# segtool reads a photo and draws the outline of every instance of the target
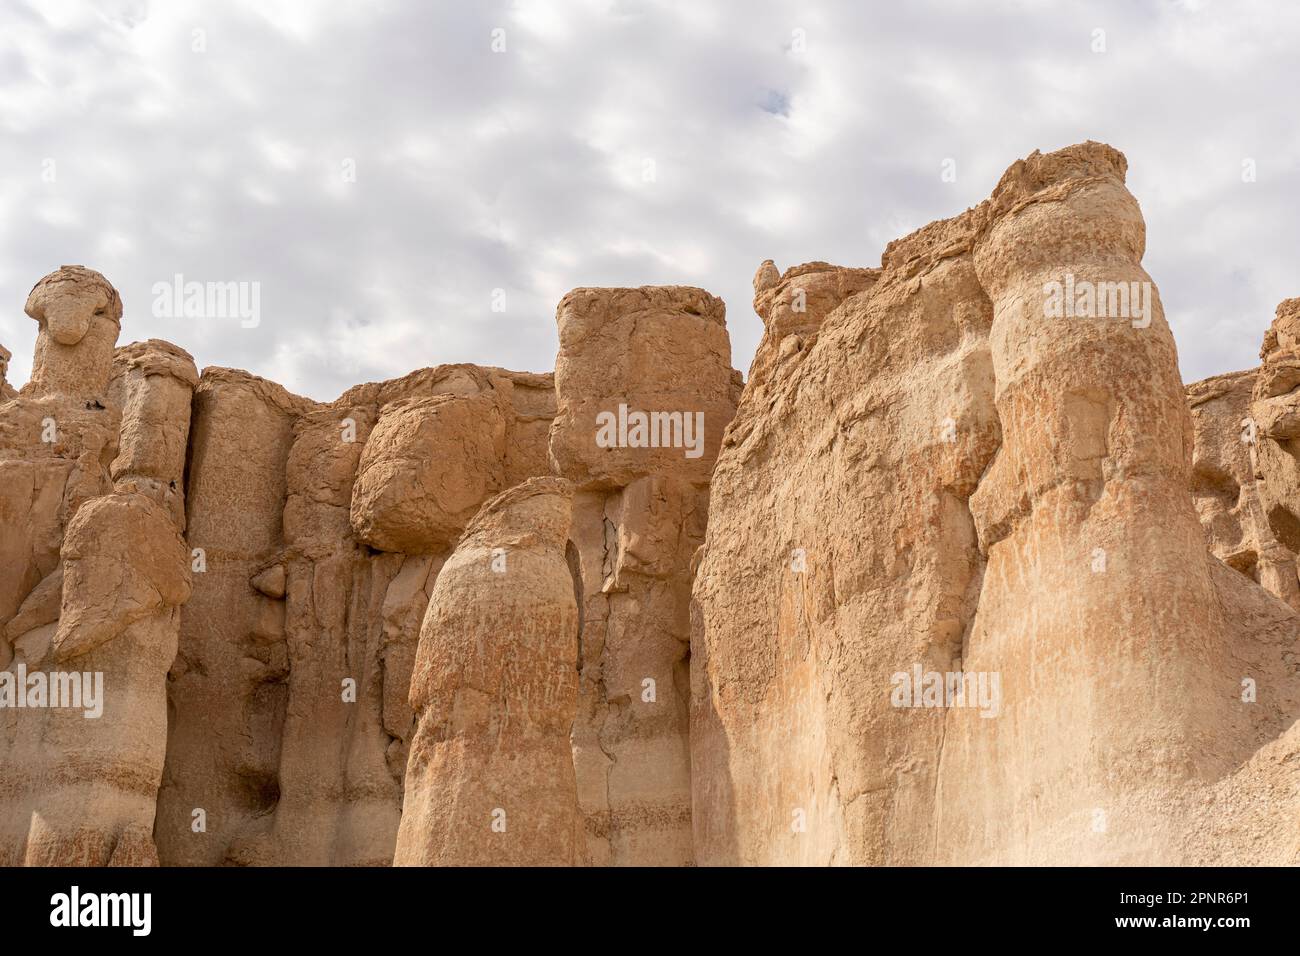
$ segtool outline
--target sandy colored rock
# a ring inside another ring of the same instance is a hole
[[[7,376],[9,363],[12,357],[12,353],[2,345],[0,345],[0,401],[6,401],[16,396],[17,392],[7,380]]]
[[[645,476],[615,492],[584,491],[575,495],[571,561],[580,580],[583,605],[582,680],[578,719],[573,732],[574,754],[592,861],[599,865],[685,865],[694,861],[691,834],[688,684],[690,560],[704,533],[709,493],[679,479]]]
[[[556,311],[561,343],[556,375],[557,417],[551,432],[551,461],[579,488],[574,500],[570,559],[582,586],[582,675],[578,719],[573,731],[574,757],[591,858],[596,865],[684,865],[692,862],[688,694],[690,561],[703,539],[708,512],[708,483],[721,434],[734,413],[741,383],[732,369],[723,302],[696,288],[646,287],[638,289],[577,289],[565,296]],[[693,427],[694,446],[670,427],[653,443],[636,442],[633,414],[669,412]],[[606,432],[604,446],[598,441],[602,415],[618,426]]]
[[[723,432],[733,413],[738,378],[731,368],[724,303],[703,290],[690,287],[643,287],[634,289],[575,289],[564,296],[557,309],[560,345],[556,361],[557,416],[551,432],[550,453],[555,472],[584,485],[624,486],[648,473],[671,474],[699,484],[707,483]],[[636,447],[635,427],[614,429],[627,440],[601,446],[601,415],[617,426],[621,405],[627,413],[675,415],[645,430],[643,445]],[[695,431],[696,421],[703,421],[702,433]]]
[[[778,341],[788,335],[795,334],[806,336],[816,331],[827,316],[848,298],[871,287],[878,278],[880,270],[845,268],[822,262],[814,262],[792,267],[779,276],[772,260],[766,260],[755,278],[754,310],[763,320],[766,331]]]
[[[34,395],[102,396],[106,390],[112,367],[113,352],[120,329],[122,302],[117,292],[101,274],[81,266],[64,266],[39,281],[30,294],[25,307],[26,314],[39,323],[39,327],[31,378],[23,393]]]
[[[1252,415],[1252,397],[1258,374],[1253,370],[1214,377],[1188,386],[1187,394],[1195,428],[1192,486],[1193,498],[1212,553],[1229,566],[1242,573],[1300,612],[1300,584],[1295,553],[1279,540],[1261,494],[1259,445],[1271,440],[1262,434]],[[1274,520],[1284,531],[1283,512],[1273,508]],[[1264,462],[1272,462],[1272,454],[1264,455]]]
[[[500,489],[504,478],[505,420],[499,407],[487,396],[438,395],[434,397],[402,400],[384,407],[363,449],[351,504],[351,524],[358,539],[379,550],[423,554],[451,545],[484,500]]]
[[[58,396],[35,398],[20,396],[0,407],[0,573],[0,628],[5,625],[40,582],[58,569],[60,548],[67,523],[85,502],[112,489],[108,465],[117,452],[118,418],[112,409],[98,403]],[[8,662],[5,639],[0,639],[0,668]]]
[[[1176,349],[1154,284],[1141,267],[1146,231],[1136,202],[1124,186],[1125,160],[1116,150],[1091,143],[1016,163],[999,182],[972,254],[978,277],[994,308],[990,345],[1003,444],[969,503],[986,564],[974,619],[963,643],[962,668],[1000,675],[1004,703],[996,720],[983,719],[968,708],[951,710],[945,723],[936,806],[938,858],[944,862],[1124,864],[1180,862],[1170,846],[1183,821],[1156,809],[1186,788],[1216,779],[1235,766],[1223,743],[1211,744],[1208,736],[1243,710],[1220,649],[1228,631],[1190,495],[1192,424],[1177,366]],[[1074,316],[1050,314],[1052,282],[1080,290],[1112,284],[1131,291],[1127,310],[1104,315],[1101,292],[1090,307],[1079,290]],[[1034,735],[1057,721],[1078,731],[1046,748]],[[958,781],[978,774],[985,784],[977,797]],[[1050,653],[1051,670],[1034,665]]]
[[[987,335],[993,314],[968,254],[938,255],[973,229],[966,218],[931,226],[891,247],[869,291],[843,298],[799,344],[768,323],[713,477],[707,538],[695,578],[690,669],[694,846],[698,864],[921,863],[932,841],[931,807],[943,721],[941,710],[901,710],[890,705],[890,676],[918,664],[945,670],[959,653],[982,566],[967,502],[999,440]],[[862,273],[851,273],[826,287],[852,289]]]
[[[1207,857],[1196,845],[1213,794],[1264,784],[1236,770],[1296,718],[1294,612],[1247,577],[1209,555],[1193,497],[1193,427],[1156,288],[1140,267],[1145,232],[1136,203],[1124,187],[1125,160],[1108,146],[1086,144],[1013,164],[987,203],[889,245],[874,283],[844,298],[806,339],[788,347],[769,325],[713,478],[709,533],[695,582],[691,730],[695,849],[700,863],[1179,863]],[[760,307],[777,287],[765,268],[755,286]],[[1092,294],[1057,313],[1065,287]],[[949,673],[970,693],[945,695]],[[1118,313],[1119,283],[1136,296]]]
[[[1262,513],[1261,530],[1265,524],[1275,539],[1292,555],[1300,553],[1300,460],[1296,440],[1300,435],[1300,347],[1296,335],[1300,328],[1300,297],[1282,301],[1278,306],[1273,323],[1265,335],[1261,351],[1262,365],[1257,370],[1246,430],[1254,440],[1251,444],[1256,479],[1255,488]]]
[[[166,675],[176,653],[177,609],[190,594],[187,552],[165,509],[142,495],[115,493],[88,501],[70,521],[63,546],[61,611],[57,620],[20,638],[11,670],[94,676],[101,714],[88,717],[84,707],[2,711],[10,747],[0,828],[0,862],[11,865],[107,865],[111,862],[145,865],[158,862],[150,840],[166,745]],[[128,853],[125,844],[139,844]]]
[[[585,848],[569,739],[578,701],[578,620],[575,586],[565,555],[572,490],[563,480],[537,477],[511,489],[484,505],[439,574],[422,627],[410,700],[419,718],[406,775],[405,799],[395,865],[574,865],[583,862]]]
[[[546,440],[554,409],[552,377],[469,366],[440,366],[387,382],[357,386],[329,404],[307,401],[246,373],[206,369],[197,392],[188,484],[191,544],[207,549],[208,571],[197,579],[171,689],[176,720],[160,810],[159,843],[162,862],[258,865],[386,865],[391,861],[399,824],[408,744],[415,726],[408,693],[419,630],[435,578],[461,531],[498,485],[547,471]],[[190,832],[192,809],[205,808],[213,822],[205,835]],[[440,531],[425,530],[418,515],[441,515]],[[354,531],[352,512],[360,514],[369,542]],[[490,476],[482,485],[467,486],[465,476]],[[411,549],[378,552],[370,542]],[[356,493],[367,473],[370,490]],[[476,430],[467,414],[481,416]]]
[[[182,612],[178,654],[168,680],[169,713],[166,768],[159,796],[155,835],[161,860],[165,865],[218,865],[226,862],[230,844],[256,829],[276,804],[280,729],[287,701],[288,654],[283,631],[283,605],[252,590],[249,579],[280,553],[286,486],[285,465],[292,442],[293,421],[311,404],[266,381],[239,371],[205,369],[194,395],[186,499],[194,593]],[[205,829],[195,832],[195,811],[201,811]]]
[[[118,450],[120,414],[105,403],[122,308],[117,293],[100,274],[77,266],[66,266],[41,280],[32,291],[25,311],[40,323],[32,379],[19,395],[8,389],[0,397],[0,472],[0,629],[42,579],[55,571],[64,530],[81,504],[111,488],[109,465]],[[9,647],[0,639],[0,668],[8,662]],[[10,352],[2,350],[0,381],[5,378]]]
[[[936,865],[1293,864],[1300,862],[1296,728],[1300,710],[1300,298],[1281,302],[1255,368],[1183,387],[1157,288],[1142,266],[1146,229],[1118,150],[1087,142],[1013,163],[986,202],[888,244],[878,268],[761,262],[752,284],[763,335],[746,383],[731,367],[724,303],[700,288],[575,289],[559,302],[556,375],[449,364],[350,389],[333,402],[308,401],[246,371],[206,368],[161,339],[115,347],[122,302],[98,272],[65,266],[36,285],[27,310],[40,324],[32,381],[14,393],[0,348],[0,702],[19,673],[103,674],[102,716],[69,707],[0,708],[0,864],[364,866],[798,864]]]
[[[190,354],[163,340],[148,340],[117,349],[114,360],[114,375],[109,389],[110,401],[121,405],[120,452],[109,468],[117,491],[143,493],[163,505],[171,515],[174,524],[183,531],[185,527],[184,481],[193,394],[199,375]]]
[[[255,590],[274,600],[278,600],[284,598],[286,591],[286,574],[284,565],[277,563],[253,576],[250,582]]]
[[[50,695],[48,709],[2,711],[4,763],[15,767],[0,795],[0,861],[33,865],[157,865],[158,856],[152,835],[167,738],[166,675],[176,655],[180,607],[190,595],[189,551],[181,537],[190,397],[196,374],[188,354],[164,342],[137,343],[114,353],[121,312],[120,299],[102,275],[79,267],[65,267],[38,283],[27,303],[27,313],[40,323],[32,381],[16,399],[0,407],[0,468],[9,502],[0,508],[5,544],[0,556],[3,633],[0,661],[10,672],[44,675],[50,687],[75,685],[85,704],[96,687],[94,712]]]

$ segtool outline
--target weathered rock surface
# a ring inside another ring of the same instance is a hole
[[[1124,157],[1106,146],[1087,144],[1016,163],[986,203],[890,245],[872,285],[857,276],[826,285],[848,296],[802,335],[770,321],[714,475],[708,538],[695,585],[691,729],[696,853],[701,863],[1177,863],[1197,858],[1198,811],[1253,753],[1300,715],[1293,650],[1298,621],[1291,609],[1209,556],[1191,492],[1193,429],[1158,297],[1140,265],[1145,235],[1138,207],[1124,187]],[[764,267],[756,278],[756,305],[771,310],[791,283]],[[1097,306],[1120,282],[1146,296],[1120,315]],[[1103,290],[1052,314],[1049,297],[1075,285]],[[947,674],[955,674],[969,693],[944,699]]]
[[[561,345],[556,374],[558,413],[551,434],[550,457],[562,474],[575,482],[571,555],[582,588],[582,682],[574,742],[579,795],[585,815],[591,858],[598,865],[684,865],[692,862],[688,693],[690,561],[703,539],[708,510],[708,482],[723,430],[733,415],[741,384],[732,368],[722,301],[697,288],[577,289],[566,296],[556,311]],[[635,416],[662,413],[659,433],[638,444]],[[601,436],[602,421],[613,426]]]
[[[117,292],[101,274],[78,265],[63,267],[39,281],[30,294],[25,307],[26,314],[39,323],[31,380],[23,391],[34,396],[57,394],[92,398],[104,395],[111,373],[113,353],[120,329],[122,304]]]
[[[243,371],[196,367],[185,351],[159,339],[115,348],[123,304],[103,275],[67,265],[36,284],[26,308],[39,325],[32,380],[15,392],[0,351],[0,865],[1300,864],[1300,298],[1280,303],[1258,367],[1182,387],[1172,334],[1143,261],[1146,230],[1119,151],[1088,142],[1012,164],[986,202],[889,244],[878,268],[760,264],[752,303],[765,329],[746,384],[731,367],[724,303],[700,288],[575,289],[559,303],[555,376],[462,365],[432,367],[317,403]],[[77,706],[49,706],[73,685],[87,691]]]
[[[421,629],[410,700],[419,717],[406,773],[405,801],[394,863],[400,865],[574,865],[585,861],[586,848],[569,737],[577,710],[579,617],[573,580],[565,553],[570,521],[571,489],[563,479],[533,478],[484,504],[439,574]]]
[[[194,367],[187,354],[165,343],[145,343],[113,353],[122,303],[102,275],[77,267],[65,267],[36,285],[27,312],[41,323],[33,379],[19,397],[0,408],[0,466],[5,502],[0,509],[4,546],[0,657],[12,693],[0,715],[0,754],[8,771],[0,795],[0,863],[42,865],[144,865],[158,862],[152,834],[167,737],[166,675],[176,654],[180,607],[190,595],[188,555],[181,536],[183,472]],[[15,708],[20,694],[29,709]],[[39,703],[32,693],[44,683]]]
[[[187,607],[171,694],[174,714],[166,780],[159,805],[159,844],[163,863],[266,865],[385,865],[391,862],[401,813],[403,780],[415,718],[407,697],[420,624],[441,565],[479,506],[509,483],[548,473],[546,440],[555,405],[551,376],[444,365],[389,382],[358,386],[330,404],[311,402],[246,373],[208,368],[199,383],[190,444],[189,541],[206,554],[206,572],[195,575],[195,594]],[[205,811],[207,832],[193,832],[194,810]]]
[[[1,344],[0,346],[0,401],[6,401],[16,396],[16,391],[7,380],[8,366],[13,354]]]
[[[1271,508],[1265,506],[1269,488],[1285,487],[1285,479],[1265,482],[1261,466],[1273,472],[1287,457],[1276,455],[1276,440],[1262,434],[1252,414],[1252,400],[1258,374],[1254,370],[1218,376],[1189,385],[1186,391],[1196,429],[1192,481],[1193,498],[1212,553],[1230,567],[1242,572],[1293,608],[1300,611],[1300,593],[1295,552],[1277,537],[1282,532],[1292,546],[1300,546],[1300,536],[1293,535],[1286,505],[1273,501]]]
[[[699,484],[707,484],[721,439],[734,410],[739,376],[731,369],[724,303],[703,290],[689,287],[643,287],[635,289],[576,289],[564,296],[557,309],[560,346],[556,362],[557,414],[551,434],[550,455],[556,472],[583,485],[622,487],[649,473],[671,474]],[[635,436],[601,446],[597,418],[601,412],[618,417],[620,404],[630,412],[703,415],[703,435],[685,434],[694,422],[675,419],[648,423],[645,443],[637,447]],[[689,437],[699,447],[684,448]]]
[[[1278,552],[1282,565],[1274,573],[1286,580],[1276,592],[1294,606],[1299,606],[1293,590],[1294,576],[1286,562],[1293,564],[1300,549],[1300,458],[1300,352],[1297,334],[1300,329],[1300,297],[1280,302],[1271,328],[1266,333],[1261,351],[1262,364],[1257,373],[1247,428],[1253,441],[1258,507],[1262,512],[1261,535],[1265,524],[1283,550]]]
[[[180,348],[158,339],[130,344],[115,353],[114,374],[108,400],[121,410],[120,451],[109,468],[116,490],[141,492],[166,507],[176,527],[185,530],[184,483],[193,393],[199,378],[192,357]]]
[[[398,401],[386,406],[365,444],[351,501],[351,524],[359,539],[377,550],[408,553],[428,553],[450,545],[484,499],[500,488],[504,475],[505,418],[500,407],[488,396],[445,395]]]
[[[275,808],[281,728],[284,717],[289,666],[283,631],[284,605],[251,589],[250,580],[274,562],[280,550],[286,486],[285,465],[292,442],[293,422],[311,404],[264,380],[241,372],[206,368],[194,394],[187,484],[188,541],[192,553],[193,594],[182,612],[179,648],[168,682],[169,713],[166,769],[159,797],[156,836],[161,861],[169,865],[215,865],[225,862],[229,847],[254,820],[261,820]]]
[[[62,607],[53,636],[33,635],[17,644],[15,665],[24,665],[28,673],[40,670],[92,674],[103,692],[102,715],[89,720],[81,708],[18,712],[12,774],[7,775],[6,789],[27,786],[23,812],[31,814],[22,856],[10,855],[14,846],[5,839],[5,862],[32,865],[90,865],[158,863],[151,836],[167,741],[166,675],[177,650],[178,610],[190,591],[188,554],[167,512],[152,500],[136,493],[115,493],[90,500],[70,521],[63,546]]]

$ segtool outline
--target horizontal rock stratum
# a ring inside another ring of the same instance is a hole
[[[67,265],[38,282],[25,306],[39,327],[31,380],[17,391],[5,379],[10,352],[0,353],[0,865],[227,865],[1298,864],[1300,849],[1300,299],[1285,300],[1264,336],[1260,367],[1184,386],[1156,285],[1142,267],[1146,229],[1118,150],[1090,142],[1015,162],[984,203],[889,244],[878,267],[760,264],[752,303],[765,330],[746,382],[732,367],[724,302],[699,287],[577,288],[560,300],[554,375],[444,364],[317,403],[240,369],[198,368],[183,349],[159,339],[116,346],[132,313],[105,276]]]

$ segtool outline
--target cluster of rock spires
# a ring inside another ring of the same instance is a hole
[[[445,365],[315,403],[244,371],[196,367],[186,352],[158,339],[116,348],[123,303],[103,275],[70,265],[41,280],[26,304],[39,329],[31,381],[19,391],[0,382],[0,865],[515,865],[1300,863],[1300,298],[1281,304],[1257,368],[1184,387],[1157,295],[1138,320],[1082,308],[1053,319],[1042,304],[1051,283],[1135,291],[1143,284],[1144,225],[1117,150],[1092,142],[1015,163],[985,203],[890,244],[878,268],[760,266],[753,303],[766,328],[747,383],[732,369],[723,302],[699,288],[575,289],[558,305],[559,349],[554,376]]]

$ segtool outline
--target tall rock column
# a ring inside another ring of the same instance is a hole
[[[1089,143],[1045,155],[1036,153],[1008,169],[986,209],[987,223],[975,246],[975,269],[995,308],[990,340],[1003,445],[970,502],[987,567],[962,662],[966,673],[1000,673],[1003,700],[997,719],[985,720],[970,708],[948,710],[937,794],[937,858],[961,863],[1166,863],[1172,853],[1170,798],[1186,783],[1222,773],[1232,758],[1213,741],[1234,706],[1237,675],[1212,663],[1225,632],[1203,536],[1189,492],[1193,432],[1172,338],[1153,283],[1141,265],[1146,233],[1138,205],[1124,185],[1125,159],[1111,147]]]
[[[1259,576],[1266,587],[1295,606],[1299,605],[1294,563],[1286,560],[1300,552],[1300,297],[1280,301],[1260,352],[1262,363],[1256,374],[1248,419],[1244,423],[1243,436],[1248,442],[1256,485],[1253,489],[1262,537],[1269,537],[1281,547],[1273,550],[1279,557],[1271,562],[1261,553]]]
[[[551,458],[555,471],[576,483],[571,557],[582,584],[582,678],[579,716],[573,735],[578,783],[592,859],[597,865],[680,865],[693,863],[689,734],[689,671],[691,559],[704,538],[711,474],[724,431],[735,412],[741,381],[731,367],[724,303],[704,290],[686,287],[645,287],[637,289],[576,289],[564,297],[557,310],[560,344],[556,367],[557,417],[551,431]]]
[[[25,762],[43,770],[42,789],[33,812],[24,861],[29,865],[157,865],[158,857],[152,836],[167,739],[166,675],[176,655],[180,607],[191,593],[188,552],[166,509],[144,495],[120,492],[94,499],[81,508],[70,523],[63,547],[63,588],[59,624],[42,665],[59,672],[93,676],[94,685],[102,689],[102,713],[93,719],[74,709],[50,709],[38,744],[42,755]]]
[[[575,865],[585,861],[582,819],[578,806],[570,740],[578,693],[578,614],[574,583],[565,554],[572,494],[567,481],[535,477],[493,498],[479,511],[438,576],[422,626],[410,693],[418,720],[405,777],[405,796],[394,865]]]
[[[115,490],[139,492],[160,503],[169,513],[177,530],[185,530],[184,481],[193,394],[199,379],[192,357],[181,348],[160,340],[133,343],[117,351],[115,359],[115,375],[111,391],[122,407],[119,453],[110,468]]]
[[[967,502],[999,443],[987,338],[992,309],[976,278],[970,250],[972,214],[930,225],[888,246],[879,269],[842,268],[814,262],[778,273],[768,262],[755,278],[755,308],[766,326],[737,415],[728,430],[712,480],[708,537],[695,578],[691,662],[691,738],[695,848],[699,865],[918,865],[933,848],[932,810],[943,729],[943,709],[895,705],[895,676],[952,670],[973,610],[972,597],[983,572]]]
[[[72,265],[54,272],[37,283],[26,303],[26,312],[40,323],[31,381],[18,394],[0,389],[0,398],[7,399],[0,420],[0,593],[0,667],[9,662],[10,646],[26,625],[11,620],[38,585],[58,571],[59,550],[66,524],[82,503],[111,489],[107,464],[116,453],[119,420],[113,409],[95,399],[105,397],[121,313],[121,300],[101,274]],[[38,596],[57,607],[58,581],[49,581]]]
[[[44,745],[58,719],[51,709],[15,709],[13,694],[26,692],[17,679],[27,670],[45,672],[60,617],[64,572],[61,550],[69,523],[86,502],[112,489],[107,465],[116,453],[119,420],[114,410],[98,400],[87,400],[86,387],[98,384],[100,398],[108,380],[121,309],[117,295],[101,275],[76,267],[65,267],[39,281],[27,301],[26,311],[41,324],[31,381],[16,398],[0,406],[0,669],[8,688],[0,714],[0,821],[0,865],[19,865],[28,860],[29,837],[50,794],[49,766],[62,758]],[[89,726],[81,711],[74,711],[76,721]]]
[[[26,438],[3,465],[18,492],[31,500],[24,527],[5,537],[20,545],[15,561],[6,561],[6,593],[21,592],[37,571],[45,575],[3,625],[13,668],[48,687],[38,709],[11,711],[4,715],[7,775],[0,818],[0,862],[39,865],[138,865],[158,862],[152,834],[167,737],[166,674],[176,653],[180,606],[190,595],[188,552],[180,535],[179,485],[183,475],[190,388],[196,376],[188,355],[164,344],[133,347],[139,363],[110,386],[122,302],[102,275],[79,267],[65,267],[36,284],[26,309],[40,324],[32,381],[18,401],[6,405],[3,431]],[[44,573],[55,536],[61,539],[58,565]],[[128,430],[118,445],[118,406],[125,405]],[[109,491],[106,467],[121,448],[111,472],[116,490]],[[175,393],[166,384],[176,376],[183,380]]]

